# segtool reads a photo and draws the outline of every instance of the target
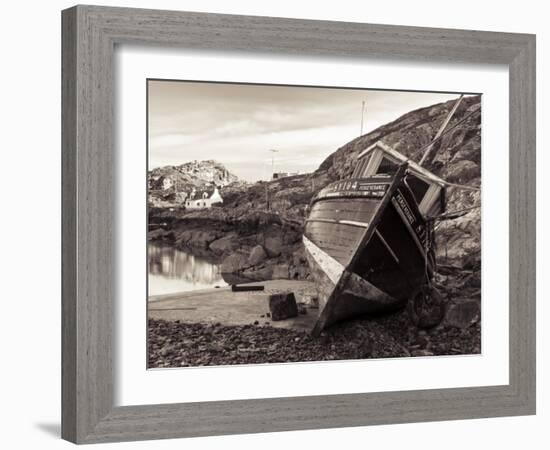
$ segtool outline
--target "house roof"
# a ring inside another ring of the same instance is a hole
[[[212,187],[210,186],[207,188],[203,188],[195,190],[195,193],[194,198],[190,198],[192,191],[187,192],[189,196],[187,200],[198,200],[203,199],[203,196],[206,192],[208,198],[212,197],[217,188],[216,186]]]

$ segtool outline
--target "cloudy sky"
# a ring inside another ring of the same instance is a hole
[[[157,81],[149,80],[149,169],[166,165],[177,165],[194,160],[216,159],[239,177],[248,181],[271,178],[272,155],[275,154],[275,171],[308,172],[315,170],[328,155],[360,134],[362,101],[365,101],[364,134],[414,109],[457,98],[458,94],[450,94],[275,86],[202,83],[174,81]]]

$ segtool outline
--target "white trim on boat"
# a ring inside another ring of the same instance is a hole
[[[342,224],[360,227],[364,228],[368,228],[369,223],[365,222],[352,221],[348,220],[325,219],[324,219],[307,219],[306,222],[320,222],[327,223]]]
[[[352,221],[348,220],[339,220],[338,223],[344,224],[361,227],[366,228],[368,228],[369,223],[365,222]]]
[[[317,219],[307,219],[306,222],[315,222],[332,223],[337,223],[339,222],[335,219],[323,219],[319,218]]]
[[[378,230],[379,229],[375,229],[375,231],[374,231],[386,248],[397,263],[399,264],[399,260],[398,258],[392,249],[382,235]]]
[[[304,246],[311,256],[322,269],[331,281],[335,284],[339,281],[345,268],[343,265],[327,253],[321,249],[304,235],[303,238]]]

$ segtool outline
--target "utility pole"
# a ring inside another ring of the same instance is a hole
[[[268,151],[272,152],[272,178],[273,180],[274,170],[274,158],[276,152],[277,154],[278,150],[274,149],[271,149]]]
[[[363,134],[364,117],[365,105],[365,101],[362,101],[361,117],[361,121],[360,136],[364,135]]]
[[[269,183],[266,183],[266,207],[268,212],[271,209],[269,192]],[[274,172],[274,155],[279,151],[275,149],[271,149],[269,150],[272,154],[272,173],[271,180],[273,180]]]

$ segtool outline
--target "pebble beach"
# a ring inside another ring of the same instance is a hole
[[[478,354],[481,350],[480,323],[462,329],[445,325],[428,330],[420,330],[411,324],[405,311],[400,311],[393,314],[366,319],[359,319],[332,326],[315,339],[306,331],[273,327],[267,322],[257,321],[251,324],[227,326],[218,323],[210,324],[150,319],[148,325],[148,368],[156,368],[299,362],[364,359],[369,358],[412,357],[443,355]]]

